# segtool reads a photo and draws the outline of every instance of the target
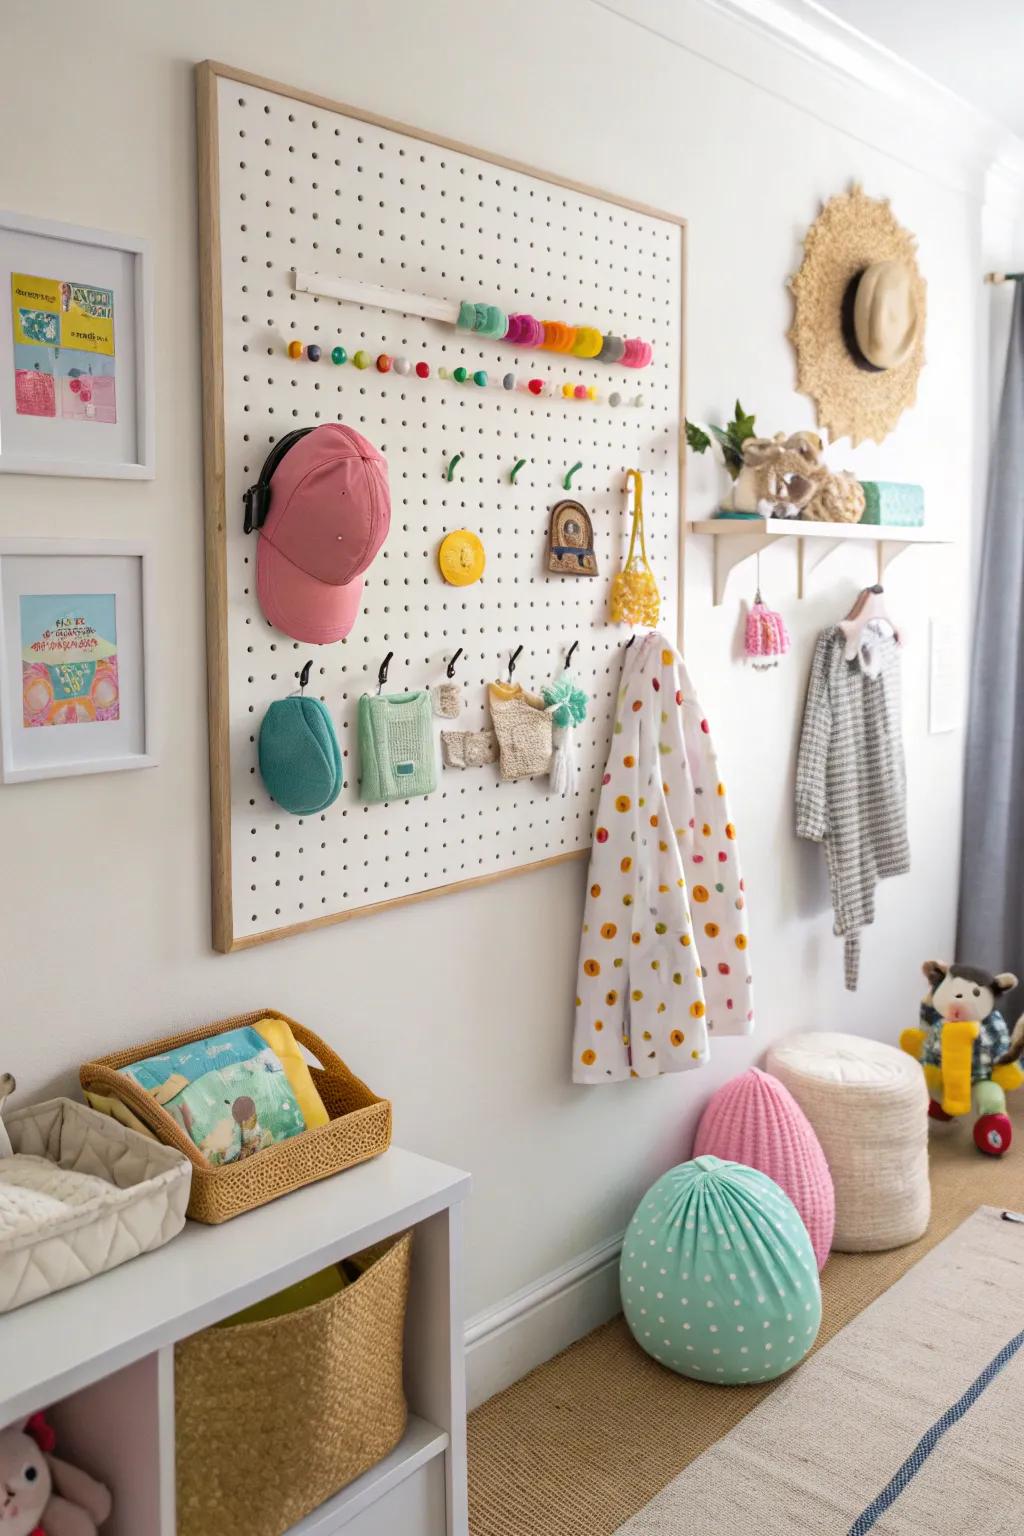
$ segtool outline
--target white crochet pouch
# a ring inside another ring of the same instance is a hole
[[[548,773],[550,768],[553,749],[553,729],[551,717],[545,710],[543,700],[527,693],[517,686],[494,683],[488,689],[489,704],[494,730],[498,740],[500,773],[506,781]]]

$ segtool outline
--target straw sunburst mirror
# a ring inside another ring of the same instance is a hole
[[[855,184],[849,193],[831,198],[805,236],[802,266],[789,283],[795,302],[795,315],[789,334],[797,355],[797,388],[815,401],[818,421],[833,441],[848,435],[855,446],[867,438],[880,443],[895,427],[903,412],[915,403],[924,354],[926,284],[916,263],[916,239],[896,221],[887,200],[871,199]]]

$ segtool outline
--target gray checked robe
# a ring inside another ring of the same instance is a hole
[[[836,625],[822,632],[817,641],[808,687],[796,775],[796,823],[799,836],[825,844],[836,935],[845,937],[845,979],[848,990],[856,990],[860,952],[860,930],[874,921],[877,881],[909,871],[910,864],[907,829],[905,760],[901,733],[899,646],[889,633],[877,639],[878,676],[867,676],[858,660],[846,661],[844,633]]]

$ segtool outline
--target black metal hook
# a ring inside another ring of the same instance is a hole
[[[394,654],[394,651],[389,651],[383,661],[378,672],[378,676],[377,693],[380,694],[387,679],[389,666]]]
[[[455,664],[463,653],[463,648],[459,647],[450,660],[446,669],[446,674],[449,679],[454,678]]]
[[[628,649],[632,646],[634,642],[636,637],[635,632],[626,643],[624,649]]]
[[[566,667],[568,668],[571,664],[573,656],[578,646],[579,642],[578,639],[573,642],[566,655]]]
[[[519,645],[517,649],[510,654],[508,669],[509,679],[511,679],[515,669],[515,664],[523,649],[523,645]]]
[[[312,658],[306,662],[301,671],[299,678],[300,693],[308,684],[312,666]]]

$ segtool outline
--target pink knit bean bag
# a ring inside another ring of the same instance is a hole
[[[835,1195],[828,1164],[811,1124],[787,1088],[778,1079],[755,1067],[726,1083],[711,1097],[699,1124],[692,1156],[709,1154],[759,1170],[775,1181],[792,1200],[809,1233],[820,1271],[830,1251],[835,1218]]]

